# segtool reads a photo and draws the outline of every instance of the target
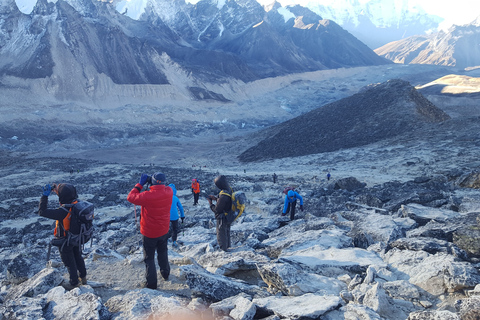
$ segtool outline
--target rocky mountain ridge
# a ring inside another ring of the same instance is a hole
[[[442,31],[426,35],[417,35],[389,43],[375,50],[377,54],[390,60],[396,63],[413,64],[432,64],[450,66],[454,66],[460,68],[474,68],[480,66],[480,53],[479,49],[480,39],[480,26],[475,22],[462,26],[453,26],[447,31]]]
[[[303,16],[297,16],[299,23],[295,24],[293,19],[286,21],[275,11],[266,12],[255,0],[229,1],[220,9],[215,2],[204,0],[194,6],[181,1],[175,17],[166,23],[155,10],[152,2],[152,9],[144,14],[140,20],[134,20],[116,11],[112,3],[91,0],[51,2],[40,0],[30,15],[22,14],[16,7],[14,0],[7,0],[1,4],[0,73],[12,77],[32,79],[50,78],[50,91],[60,91],[63,86],[78,95],[87,94],[100,85],[102,74],[117,84],[150,84],[159,85],[171,83],[164,72],[169,65],[174,64],[197,79],[216,83],[231,78],[246,82],[261,78],[291,73],[351,66],[385,64],[387,60],[380,58],[363,44],[332,22],[323,21],[320,16],[310,13],[315,19],[302,22]]]

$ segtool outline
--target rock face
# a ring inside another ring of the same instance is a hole
[[[413,88],[408,82],[401,80],[391,80],[384,83],[370,87],[364,91],[336,102],[321,107],[269,129],[265,131],[266,138],[253,147],[248,149],[239,156],[239,160],[243,162],[298,156],[332,151],[370,144],[388,138],[398,136],[411,131],[427,123],[437,123],[450,119],[448,115],[440,109],[436,107]]]
[[[389,43],[375,50],[377,54],[390,60],[396,63],[415,64],[432,64],[450,66],[455,66],[461,68],[474,67],[480,65],[480,51],[479,47],[480,41],[480,27],[478,23],[462,26],[453,26],[447,32],[443,31],[424,36],[413,36],[400,40]]]

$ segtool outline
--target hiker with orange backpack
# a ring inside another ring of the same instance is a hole
[[[70,184],[62,183],[60,184],[51,186],[48,184],[42,187],[42,196],[40,200],[38,213],[40,216],[55,220],[57,220],[54,233],[55,237],[53,244],[59,247],[60,255],[61,259],[68,271],[69,275],[69,283],[61,283],[65,289],[70,290],[79,285],[87,283],[86,277],[87,273],[84,260],[81,254],[80,246],[67,242],[67,237],[71,227],[73,228],[77,222],[75,217],[67,207],[75,202],[78,198],[76,188]],[[48,197],[53,190],[59,196],[60,207],[55,209],[47,209]]]
[[[225,213],[229,212],[232,207],[232,197],[231,199],[232,190],[227,181],[226,177],[224,175],[220,175],[214,179],[214,183],[221,191],[218,197],[211,195],[207,198],[211,210],[215,213],[216,225],[216,229],[217,241],[219,246],[223,251],[227,251],[231,244],[230,229],[230,225],[227,221]],[[216,201],[216,205],[213,204],[212,201]]]
[[[192,188],[192,193],[194,197],[194,206],[198,204],[199,197],[200,193],[200,185],[197,179],[193,178],[195,179],[192,179],[191,190]]]

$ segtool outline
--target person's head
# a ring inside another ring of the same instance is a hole
[[[293,199],[294,195],[294,191],[293,190],[289,190],[287,194],[287,197]]]
[[[217,187],[222,190],[229,190],[230,188],[230,187],[225,176],[224,175],[220,175],[215,178],[214,182]]]
[[[176,195],[177,191],[175,185],[172,183],[168,185],[173,191],[173,195]]]
[[[158,172],[159,173],[154,173],[152,176],[152,185],[154,185],[165,184],[166,178],[164,173]]]
[[[57,185],[56,184],[55,191],[59,198],[59,199],[60,204],[69,204],[71,203],[78,198],[77,192],[75,187],[73,185],[65,183],[61,183]]]
[[[196,183],[197,181],[198,180],[194,178],[193,180],[192,178],[192,183]]]

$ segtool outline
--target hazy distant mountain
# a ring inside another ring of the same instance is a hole
[[[137,20],[131,18],[124,12],[119,12],[113,3],[90,0],[60,0],[54,3],[46,0],[39,0],[31,14],[23,14],[17,8],[14,0],[5,0],[0,3],[0,74],[32,79],[50,77],[63,86],[71,88],[63,92],[79,92],[81,87],[88,91],[97,84],[99,75],[108,77],[116,84],[165,84],[170,82],[164,70],[174,67],[191,76],[215,82],[227,78],[249,81],[265,77],[331,68],[375,65],[389,63],[386,59],[379,57],[365,45],[333,22],[325,20],[307,9],[292,8],[289,20],[285,18],[279,5],[268,12],[254,0],[227,1],[221,7],[215,0],[203,0],[194,5],[182,1],[147,0],[145,10]]]
[[[308,8],[326,19],[331,19],[373,49],[377,48],[387,43],[415,35],[421,35],[426,33],[427,31],[436,30],[440,23],[444,20],[437,16],[426,13],[421,7],[411,0],[373,0],[368,2],[356,0],[337,0],[330,2],[328,6],[318,4],[312,1],[308,3]]]
[[[430,64],[450,66],[455,66],[460,68],[464,68],[480,66],[480,24],[478,19],[471,24],[463,26],[453,26],[446,32],[440,31],[440,32],[422,36],[414,36],[387,44],[384,46],[375,50],[376,53],[397,63],[414,64]]]
[[[425,123],[432,123],[444,121],[451,117],[435,106],[406,81],[395,79],[381,84],[371,86],[362,92],[318,108],[307,113],[275,126],[267,129],[262,133],[256,134],[266,137],[256,145],[248,149],[239,156],[239,160],[246,162],[307,155],[367,145],[389,138],[404,135],[415,130]]]

